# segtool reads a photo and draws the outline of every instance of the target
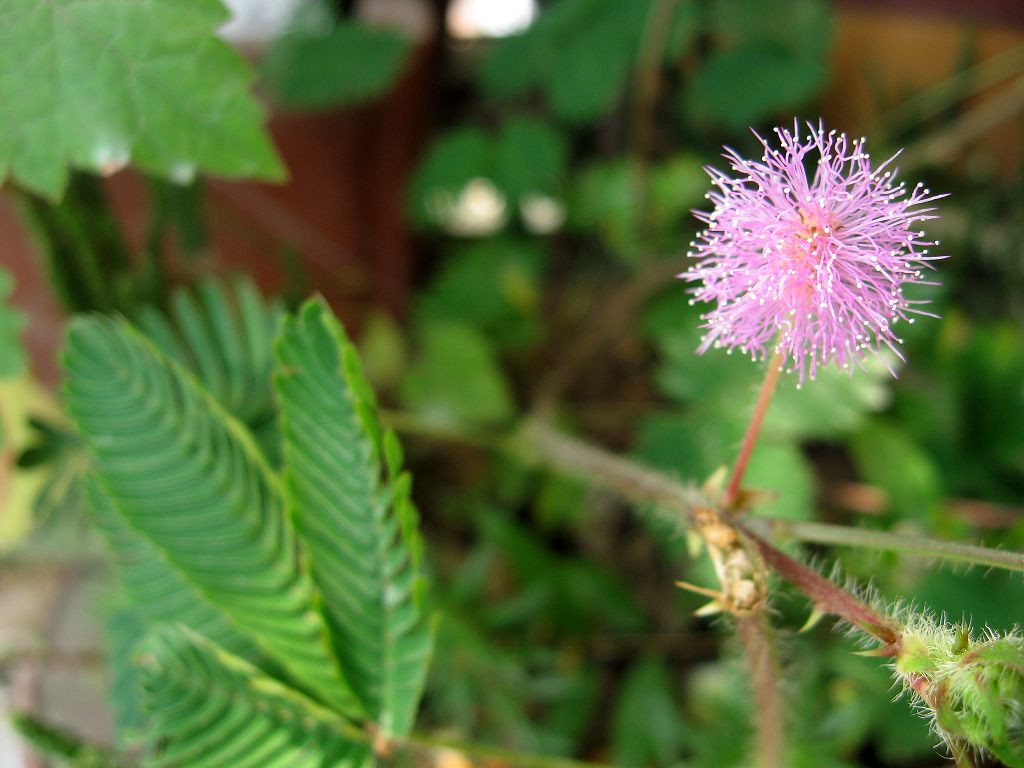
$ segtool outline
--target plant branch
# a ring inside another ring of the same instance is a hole
[[[755,703],[756,742],[757,768],[782,768],[785,749],[785,736],[782,701],[779,684],[779,669],[776,646],[771,629],[763,611],[752,615],[735,617],[737,635],[747,660]]]
[[[612,291],[606,298],[595,300],[595,306],[601,310],[590,317],[573,344],[566,349],[537,388],[534,411],[542,413],[552,411],[555,404],[596,356],[600,352],[613,346],[625,329],[629,328],[632,317],[649,299],[675,280],[677,275],[686,269],[692,259],[683,257],[653,262],[639,272],[628,282]]]
[[[422,417],[412,412],[395,410],[381,409],[378,414],[384,424],[400,433],[425,437],[436,440],[461,444],[487,450],[498,450],[506,447],[510,439],[502,435],[470,429],[458,425]]]
[[[510,436],[497,435],[440,424],[405,411],[381,411],[383,423],[402,433],[468,445],[481,449],[513,452],[523,460],[541,464],[547,468],[605,489],[634,503],[651,503],[668,512],[677,513],[679,522],[692,523],[694,507],[701,503],[702,497],[695,485],[678,481],[662,473],[563,433],[539,419],[529,420],[522,429]],[[759,516],[743,517],[743,526],[759,538],[785,539],[842,546],[864,547],[1024,572],[1024,554],[959,543],[846,526]]]
[[[993,549],[981,546],[846,526],[762,517],[751,517],[745,520],[745,526],[760,536],[842,546],[860,547],[911,554],[919,557],[936,558],[1016,571],[1024,571],[1024,554]]]
[[[681,520],[692,524],[695,507],[701,503],[701,496],[694,486],[680,483],[656,471],[561,433],[542,420],[533,419],[517,435],[514,442],[524,459],[537,458],[547,467],[605,489],[637,503],[653,503],[664,509],[679,513]]]
[[[941,115],[946,110],[971,96],[979,93],[1024,70],[1024,46],[1017,46],[962,70],[905,100],[895,107],[881,114],[876,121],[880,129],[889,133],[899,130],[903,130]]]
[[[869,633],[887,646],[895,647],[900,639],[900,633],[887,617],[881,615],[870,605],[840,587],[814,570],[786,554],[747,529],[747,533],[756,545],[766,563],[784,578],[812,600],[816,608],[823,613],[834,614]]]

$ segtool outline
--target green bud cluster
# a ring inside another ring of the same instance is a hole
[[[987,631],[975,639],[969,625],[952,625],[917,617],[902,636],[895,654],[895,671],[900,681],[920,701],[922,713],[932,720],[935,730],[947,743],[960,764],[968,765],[966,755],[972,750],[985,750],[1011,768],[1024,768],[1024,637],[1017,633],[1002,635]]]

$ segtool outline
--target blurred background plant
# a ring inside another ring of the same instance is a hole
[[[697,357],[698,311],[677,282],[708,183],[702,165],[718,162],[722,143],[747,151],[757,143],[748,130],[823,114],[830,125],[864,136],[878,158],[905,146],[903,173],[952,193],[930,233],[943,241],[942,287],[928,291],[942,320],[910,326],[897,380],[880,364],[851,378],[831,371],[802,391],[784,378],[747,481],[773,495],[760,512],[798,524],[819,521],[1024,549],[1024,213],[1020,150],[1024,86],[1024,16],[1015,3],[946,4],[738,0],[364,0],[229,3],[235,16],[221,31],[250,61],[245,65],[208,34],[224,17],[215,0],[142,2],[119,18],[118,59],[104,67],[75,67],[102,50],[95,36],[42,26],[34,0],[10,0],[13,22],[0,30],[0,99],[0,173],[6,174],[0,302],[0,613],[0,688],[18,704],[107,744],[119,727],[104,707],[95,595],[109,577],[80,499],[81,452],[54,395],[57,347],[66,312],[122,312],[220,388],[224,401],[274,450],[273,411],[265,368],[233,357],[207,276],[253,275],[238,306],[264,307],[253,285],[290,307],[310,289],[324,294],[350,327],[393,425],[405,434],[442,623],[420,722],[455,735],[519,749],[634,766],[748,765],[752,700],[737,650],[715,621],[692,616],[700,600],[671,586],[676,579],[714,584],[707,557],[691,558],[677,529],[501,446],[503,434],[531,414],[681,478],[702,480],[733,457],[759,374],[749,362],[713,351]],[[783,642],[792,766],[925,766],[941,764],[927,723],[891,694],[889,673],[824,624]],[[892,595],[1002,631],[1018,624],[1024,586],[1016,576],[819,543],[799,546]],[[805,607],[782,590],[774,605],[779,626],[800,627]],[[120,65],[139,71],[140,99],[127,101]],[[63,87],[39,51],[60,42]],[[269,135],[247,90],[255,75],[255,90],[271,109]],[[255,350],[271,333],[256,321],[243,327]],[[75,24],[103,26],[79,0]]]

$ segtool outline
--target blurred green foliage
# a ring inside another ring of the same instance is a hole
[[[359,346],[367,373],[385,402],[430,431],[468,435],[470,446],[408,439],[441,621],[421,722],[458,736],[528,750],[637,766],[729,767],[750,765],[752,699],[745,671],[725,624],[692,617],[697,599],[672,587],[679,577],[710,587],[713,577],[707,558],[690,558],[680,528],[650,510],[632,510],[587,486],[488,448],[536,406],[537,393],[599,326],[606,332],[557,396],[552,415],[559,425],[684,480],[701,481],[734,458],[761,377],[758,364],[714,349],[697,356],[702,321],[683,284],[672,280],[697,226],[690,209],[705,207],[706,163],[721,167],[725,141],[742,153],[760,147],[748,126],[764,133],[797,114],[812,116],[829,81],[836,13],[825,0],[797,0],[782,5],[753,0],[549,0],[531,27],[509,38],[452,44],[435,101],[441,118],[406,188],[405,209],[422,245],[415,295],[406,318],[369,314]],[[784,376],[749,469],[749,485],[768,494],[757,514],[1024,546],[1024,357],[1021,181],[993,182],[991,162],[977,156],[960,168],[915,167],[935,188],[954,192],[933,227],[955,258],[939,265],[942,288],[919,287],[941,317],[904,327],[906,363],[889,354],[852,372],[828,369],[801,388]],[[821,626],[799,636],[806,602],[781,586],[772,610],[780,629],[791,742],[785,765],[812,768],[931,765],[935,740],[904,696],[893,702],[890,673],[877,660],[853,656],[854,644]],[[203,280],[194,292],[144,291],[75,279],[67,281],[74,309],[128,309],[152,340],[253,431],[272,464],[281,462],[267,351],[281,309],[243,282],[229,292]],[[413,59],[410,41],[314,3],[270,49],[261,71],[276,102],[291,109],[357,105],[387,94]],[[1019,622],[1024,589],[1016,578],[861,551],[805,547],[801,553],[833,560],[883,593],[1005,630]],[[92,254],[111,259],[88,206],[76,204],[74,183],[66,209],[39,208],[55,261],[87,279]],[[937,135],[963,105],[955,102],[938,118],[905,117],[870,134],[876,156]],[[24,461],[69,465],[79,448],[53,425],[39,424],[38,450]],[[127,664],[115,665],[115,693],[128,731],[139,728]],[[112,654],[123,655],[141,619],[125,610],[109,622]],[[0,311],[0,351],[19,324]],[[617,301],[637,284],[646,286],[626,312]],[[657,83],[651,104],[641,92],[652,75]],[[488,226],[465,226],[465,207]]]
[[[279,37],[263,59],[263,75],[275,98],[280,104],[288,108],[311,109],[358,103],[381,96],[392,87],[407,65],[412,49],[409,39],[396,32],[334,18],[326,4],[317,3],[310,6],[301,6],[287,33]]]
[[[62,196],[72,167],[108,174],[131,163],[140,170],[184,182],[200,172],[281,180],[285,171],[263,129],[263,112],[246,88],[253,75],[238,54],[212,34],[229,16],[218,0],[192,0],[187,3],[147,0],[101,8],[94,2],[61,3],[60,13],[33,0],[8,0],[3,8],[7,23],[0,30],[0,105],[6,117],[0,129],[0,180],[8,178],[54,202]]]

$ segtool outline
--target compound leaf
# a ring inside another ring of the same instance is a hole
[[[286,488],[297,527],[307,551],[314,578],[320,586],[344,673],[385,736],[404,736],[411,728],[431,653],[432,635],[419,602],[423,583],[419,567],[421,543],[417,527],[417,513],[410,499],[410,477],[401,471],[401,452],[394,434],[383,431],[376,418],[374,396],[361,371],[357,353],[338,322],[321,300],[311,300],[284,322],[276,346],[278,364],[273,379],[280,406],[286,463]]]
[[[88,447],[104,490],[129,527],[162,554],[167,563],[302,684],[349,716],[360,717],[361,711],[329,650],[325,621],[317,609],[319,597],[301,561],[294,531],[285,513],[280,486],[248,433],[206,390],[126,322],[93,316],[72,321],[64,360],[67,405]]]
[[[273,340],[283,309],[279,301],[265,301],[250,278],[239,278],[224,286],[213,279],[202,280],[194,290],[180,289],[171,296],[169,313],[165,314],[153,306],[143,307],[137,318],[138,325],[163,353],[192,372],[221,405],[250,429],[260,444],[272,458],[277,453],[276,412],[270,382]]]
[[[162,768],[331,768],[335,767],[356,768],[373,764],[370,754],[353,725],[194,632],[182,627],[165,626],[148,636],[138,657],[147,708],[152,714],[154,738],[164,742],[163,750],[148,764]]]

